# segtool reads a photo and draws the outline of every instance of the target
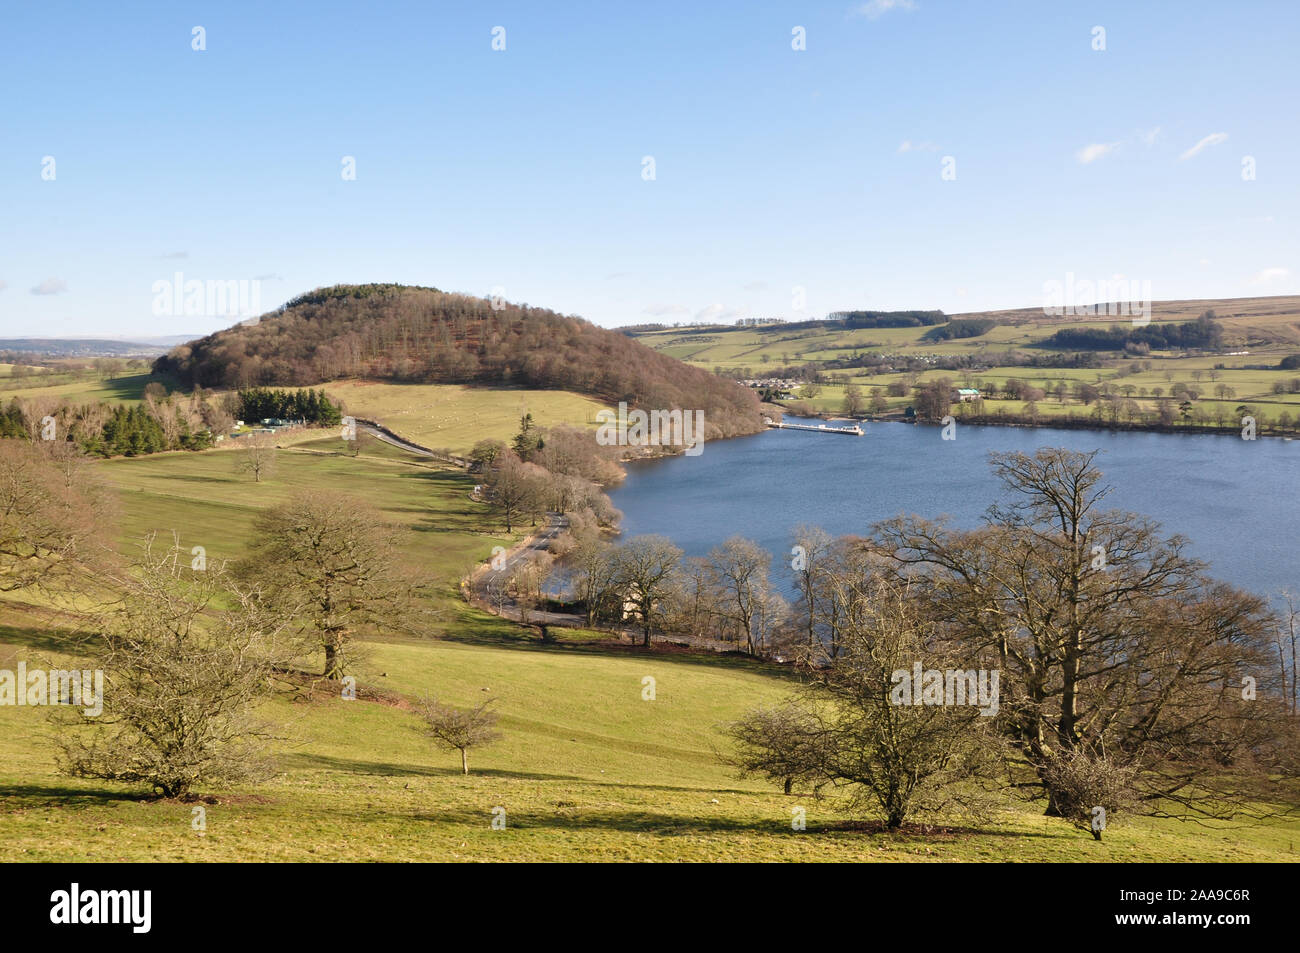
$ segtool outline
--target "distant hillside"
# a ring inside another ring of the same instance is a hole
[[[239,325],[178,347],[155,362],[155,371],[203,387],[307,386],[345,377],[410,382],[510,385],[569,391],[649,409],[703,409],[709,436],[727,436],[761,430],[757,396],[734,383],[657,352],[617,332],[547,310],[425,288],[389,284],[339,285],[303,294],[255,322]]]
[[[46,357],[115,357],[154,356],[163,352],[166,348],[157,343],[134,342],[102,339],[70,339],[14,338],[0,340],[0,352]]]

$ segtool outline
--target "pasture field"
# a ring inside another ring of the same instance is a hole
[[[398,384],[348,380],[321,385],[330,397],[343,402],[349,415],[375,420],[419,445],[463,454],[477,442],[488,437],[507,441],[519,431],[520,418],[530,412],[536,424],[547,427],[565,423],[580,427],[596,427],[595,414],[606,406],[595,399],[563,391],[503,388],[482,388],[459,385],[421,384]]]
[[[235,559],[243,553],[257,512],[300,492],[318,490],[351,494],[376,505],[385,521],[407,532],[402,551],[410,565],[428,578],[450,600],[460,578],[476,562],[488,559],[495,544],[509,546],[520,534],[508,535],[486,505],[468,499],[475,482],[465,471],[423,460],[377,441],[369,442],[359,457],[345,455],[341,438],[316,429],[278,434],[275,472],[258,484],[237,470],[241,451],[236,441],[203,453],[172,452],[133,458],[114,458],[97,464],[122,499],[121,540],[124,547],[154,531],[165,537],[177,530],[186,549],[203,545],[210,560]]]
[[[12,860],[48,861],[486,861],[1216,861],[1295,862],[1300,820],[1202,825],[1144,819],[1112,826],[1103,842],[1041,814],[1041,806],[1008,802],[992,821],[964,830],[886,834],[857,829],[833,801],[796,790],[789,798],[759,780],[739,780],[718,756],[727,747],[718,728],[753,705],[773,702],[788,689],[786,680],[738,660],[641,654],[621,648],[565,643],[544,648],[518,638],[512,626],[467,610],[459,624],[464,639],[375,643],[359,683],[362,699],[347,702],[324,690],[267,704],[262,715],[279,726],[278,777],[203,802],[206,832],[192,830],[193,804],[144,798],[131,787],[61,777],[38,709],[0,707],[0,835]],[[407,705],[425,693],[462,706],[496,698],[503,740],[470,756],[470,776],[461,775],[458,755],[432,749]],[[17,657],[52,657],[44,641],[5,612],[0,627],[0,666],[11,667]],[[658,682],[655,701],[641,700],[642,679],[649,674]],[[791,830],[794,807],[807,811],[807,831]],[[491,828],[495,807],[506,810],[506,830]],[[380,701],[365,698],[371,686],[384,693]]]
[[[233,557],[244,551],[256,512],[298,490],[333,489],[365,496],[394,524],[410,531],[406,552],[435,585],[441,617],[425,637],[372,634],[358,672],[359,700],[345,701],[323,684],[304,681],[296,698],[276,697],[261,713],[277,727],[277,776],[193,803],[150,799],[137,787],[61,777],[44,710],[0,705],[0,836],[12,861],[418,860],[439,861],[573,860],[1036,861],[1194,860],[1295,862],[1300,817],[1204,826],[1144,818],[1111,826],[1104,842],[1042,815],[1042,805],[1007,801],[990,821],[925,833],[876,834],[852,823],[835,796],[819,800],[799,789],[789,798],[763,780],[740,780],[722,758],[729,748],[720,727],[754,706],[774,703],[794,686],[788,671],[738,657],[648,652],[585,632],[564,633],[557,644],[541,645],[532,631],[482,613],[454,598],[454,583],[470,564],[511,541],[468,495],[472,478],[378,444],[354,458],[340,453],[338,438],[315,436],[279,450],[275,475],[259,485],[233,471],[237,448],[96,462],[121,496],[123,549],[145,531],[180,532],[183,546],[204,545],[211,560]],[[470,755],[471,775],[461,775],[458,755],[434,749],[420,731],[410,704],[429,694],[460,707],[494,699],[504,739]],[[0,596],[0,668],[68,663],[52,604],[30,594]],[[794,807],[807,809],[807,831],[791,830]],[[191,827],[197,805],[206,813],[206,831]],[[655,699],[642,699],[645,676],[655,678]],[[506,829],[492,829],[494,808],[505,810]]]
[[[64,374],[50,375],[54,379],[48,381],[41,377],[14,379],[10,377],[0,377],[0,401],[8,402],[12,398],[48,403],[52,405],[93,403],[103,401],[114,403],[137,404],[143,399],[145,387],[152,382],[170,383],[163,378],[149,373],[136,373],[112,378],[102,378],[93,374]]]

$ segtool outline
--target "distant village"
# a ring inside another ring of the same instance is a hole
[[[738,382],[744,386],[765,391],[772,391],[778,396],[785,396],[790,395],[802,386],[802,382],[795,379],[768,378],[764,379],[744,379]]]

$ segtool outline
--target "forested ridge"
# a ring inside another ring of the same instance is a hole
[[[756,396],[746,388],[657,352],[617,332],[598,327],[585,320],[544,309],[418,287],[387,284],[333,286],[303,294],[253,323],[239,325],[176,348],[155,362],[154,369],[192,385],[207,387],[308,386],[340,378],[364,378],[411,382],[510,385],[567,390],[648,409],[702,409],[710,438],[757,431],[762,425]]]

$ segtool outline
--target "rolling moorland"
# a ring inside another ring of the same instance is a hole
[[[1238,408],[1245,406],[1264,426],[1292,432],[1300,425],[1300,369],[1280,367],[1284,359],[1300,354],[1300,296],[1154,302],[1150,328],[1184,325],[1211,311],[1222,328],[1222,341],[1214,348],[1103,350],[1047,346],[1048,339],[1062,330],[1123,330],[1133,324],[1127,315],[1047,316],[1041,308],[947,315],[938,324],[903,327],[846,327],[842,321],[814,321],[754,326],[641,326],[624,331],[659,351],[706,370],[738,378],[813,378],[820,382],[778,401],[790,410],[825,416],[845,415],[848,388],[861,391],[857,416],[899,417],[916,402],[915,387],[940,379],[982,390],[982,405],[959,404],[956,413],[991,423],[1064,422],[1068,424],[1160,426],[1162,404],[1165,426],[1240,427]],[[938,333],[948,321],[981,333],[941,340]]]
[[[569,630],[543,645],[533,627],[515,625],[464,604],[458,582],[498,546],[513,546],[531,527],[506,533],[499,514],[471,498],[474,475],[374,442],[353,456],[335,431],[306,430],[277,436],[276,469],[258,483],[237,472],[235,447],[109,459],[92,464],[118,497],[115,547],[129,553],[145,533],[180,534],[181,547],[203,546],[210,560],[236,559],[251,546],[257,514],[303,490],[341,491],[362,497],[379,509],[387,526],[407,532],[401,560],[427,581],[428,630],[414,636],[368,631],[355,701],[340,699],[337,687],[306,679],[295,693],[270,700],[261,713],[277,727],[278,774],[268,781],[182,800],[150,798],[140,786],[73,779],[59,772],[43,712],[0,705],[0,830],[13,858],[27,860],[753,860],[1294,861],[1300,819],[1293,814],[1256,821],[1189,823],[1147,817],[1118,822],[1102,843],[1043,812],[1042,804],[1005,800],[989,822],[891,834],[868,829],[833,795],[818,799],[801,786],[785,797],[777,785],[739,777],[724,761],[730,743],[721,726],[784,696],[796,679],[790,669],[738,656],[641,649],[596,632]],[[320,384],[355,414],[370,414],[416,442],[460,451],[485,438],[509,441],[523,411],[546,424],[588,425],[602,401],[592,395],[535,387],[470,387],[465,383],[341,379],[273,381]],[[0,593],[0,668],[71,663],[64,635],[88,626],[87,602],[98,592]],[[497,698],[503,740],[472,755],[473,773],[463,776],[456,755],[437,750],[420,734],[413,705],[426,693],[464,707]],[[76,374],[38,388],[0,373],[18,397],[140,403],[147,383],[178,384],[173,363],[155,372],[100,379]],[[790,829],[794,807],[807,809],[807,831]],[[656,679],[656,699],[643,700],[644,677]],[[509,818],[505,831],[490,826],[498,806]],[[195,805],[206,811],[206,830],[192,826]]]

